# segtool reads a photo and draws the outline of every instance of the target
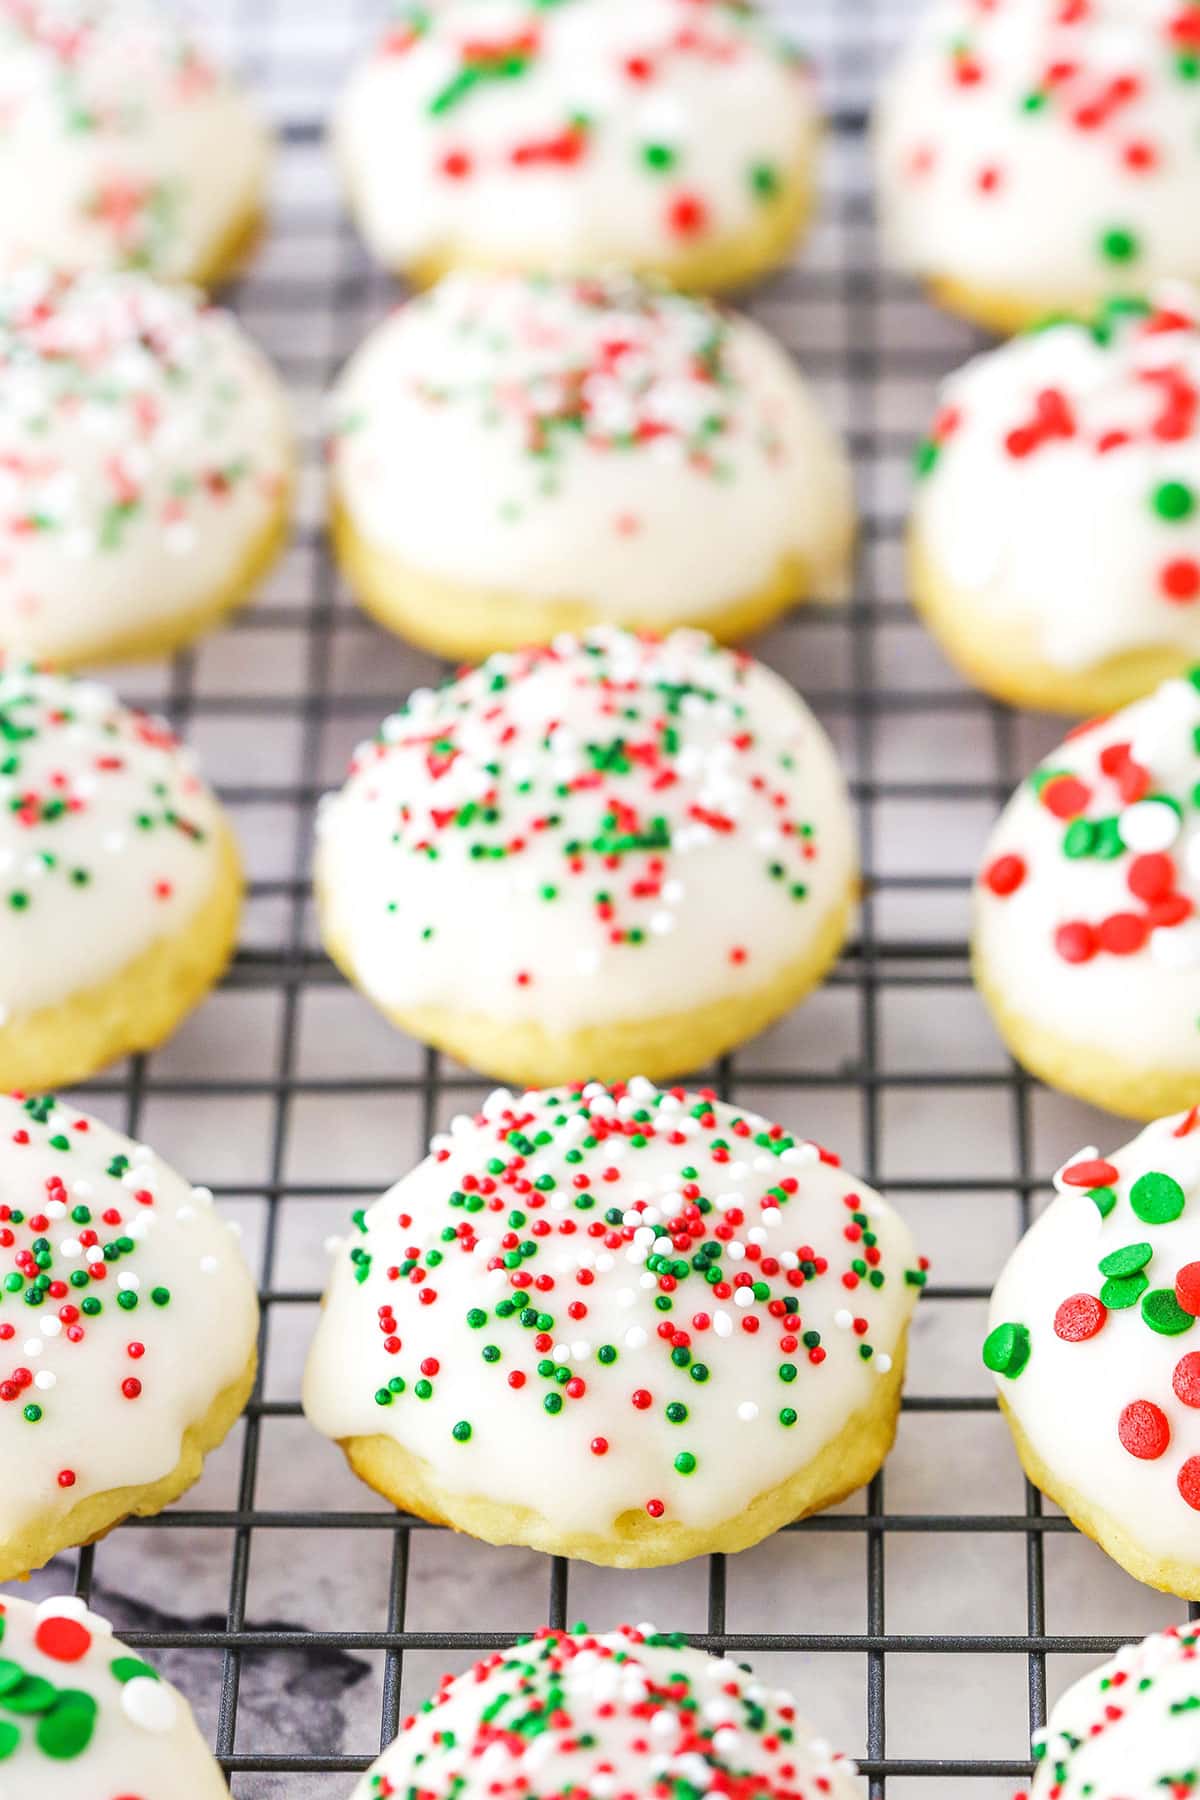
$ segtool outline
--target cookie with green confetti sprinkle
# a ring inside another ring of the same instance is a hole
[[[420,690],[354,754],[349,780],[319,811],[316,875],[323,939],[336,962],[394,1023],[500,1079],[540,1086],[560,1080],[658,1078],[701,1066],[782,1014],[819,981],[842,943],[856,887],[853,829],[845,785],[831,745],[802,700],[772,671],[698,633],[680,631],[663,640],[601,627],[540,649],[497,655],[436,691]]]
[[[1189,1622],[1122,1648],[1114,1658],[1083,1676],[1061,1696],[1051,1713],[1048,1726],[1036,1734],[1033,1745],[1036,1768],[1030,1800],[1187,1800],[1200,1792],[1200,1627]]]
[[[1158,285],[1148,301],[1108,303],[1087,320],[1048,323],[976,358],[944,383],[919,458],[910,543],[914,598],[948,653],[969,678],[1008,703],[1077,714],[1102,713],[1142,696],[1168,675],[1184,673],[1200,654],[1200,295],[1179,283]],[[1095,835],[1082,821],[1073,836],[1082,852]]]
[[[0,1794],[20,1800],[183,1800],[228,1800],[229,1789],[183,1697],[149,1665],[114,1638],[111,1626],[75,1597],[51,1598],[36,1605],[7,1595],[0,1598]]]
[[[246,96],[164,9],[145,0],[3,0],[0,13],[0,259],[5,267],[34,258],[64,269],[131,267],[206,283],[224,279],[243,258],[261,219],[270,148],[266,128]]]
[[[255,1375],[258,1311],[253,1282],[231,1228],[216,1213],[209,1190],[192,1187],[149,1150],[58,1099],[0,1097],[0,1470],[0,1582],[39,1568],[59,1551],[96,1538],[130,1513],[158,1513],[198,1478],[203,1456],[223,1439],[244,1407]],[[3,1732],[6,1646],[0,1645],[0,1748]],[[0,1763],[0,1796],[8,1793]]]
[[[899,1404],[908,1324],[927,1274],[902,1220],[828,1151],[734,1104],[637,1079],[625,1086],[492,1095],[476,1118],[461,1116],[433,1140],[428,1158],[364,1213],[337,1249],[333,1277],[308,1362],[303,1401],[312,1424],[342,1445],[357,1472],[397,1504],[497,1543],[515,1542],[615,1566],[649,1566],[753,1544],[786,1522],[830,1504],[872,1477],[890,1446]]]
[[[219,978],[235,948],[242,891],[240,860],[230,826],[191,758],[162,721],[123,707],[110,690],[95,682],[69,679],[0,654],[0,1090],[35,1090],[73,1085],[122,1055],[154,1047],[172,1032]]]
[[[337,550],[364,604],[390,629],[462,661],[543,641],[597,622],[666,630],[691,623],[729,641],[767,623],[796,599],[842,590],[853,525],[852,488],[845,456],[793,361],[751,319],[623,277],[578,279],[462,272],[395,312],[373,332],[342,375],[332,399],[330,452]]]
[[[663,274],[677,286],[706,290],[743,285],[786,258],[809,212],[819,131],[818,105],[807,62],[754,0],[520,0],[444,0],[438,5],[402,3],[384,37],[352,77],[338,108],[336,145],[362,231],[380,261],[421,281],[460,265],[590,272],[616,267]]]
[[[697,1800],[709,1793],[749,1800],[857,1800],[856,1768],[803,1720],[790,1693],[772,1688],[745,1668],[689,1647],[683,1635],[627,1626],[596,1636],[579,1624],[569,1631],[543,1629],[507,1650],[494,1652],[461,1676],[448,1675],[352,1793],[352,1800],[396,1800],[413,1793],[453,1793],[461,1800],[488,1800],[497,1795],[521,1795],[524,1800],[556,1800],[563,1795],[590,1795],[603,1800],[640,1793],[656,1800]]]
[[[1200,1130],[1200,1105],[1153,1123],[1111,1158],[1089,1147],[1070,1160],[1055,1177],[1056,1197],[1018,1245],[994,1290],[982,1360],[993,1375],[1027,1475],[1133,1576],[1186,1599],[1200,1599]],[[1099,1764],[1084,1757],[1076,1785],[1035,1787],[1035,1793],[1128,1800],[1157,1791],[1149,1781],[1087,1787]],[[1123,1774],[1145,1772],[1137,1759],[1120,1765]],[[1200,1751],[1200,1726],[1193,1723],[1190,1742]]]
[[[1110,293],[1137,294],[1158,278],[1200,278],[1195,218],[1200,181],[1200,37],[1194,0],[1068,0],[1005,0],[982,7],[973,0],[934,0],[885,84],[878,115],[876,158],[882,217],[894,261],[925,281],[944,305],[1005,333],[1052,313],[1088,311]]]

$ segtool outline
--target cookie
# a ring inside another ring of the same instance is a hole
[[[0,1090],[63,1087],[81,1080],[120,1056],[151,1048],[170,1034],[220,977],[235,947],[242,891],[240,861],[231,829],[190,759],[162,722],[123,708],[103,685],[51,674],[0,656]]]
[[[269,157],[267,128],[240,89],[153,0],[2,0],[0,12],[0,268],[37,258],[63,269],[140,268],[168,278],[214,284],[233,273],[255,241],[261,225]]]
[[[880,211],[892,260],[924,281],[936,301],[990,328],[1008,333],[1053,312],[1089,313],[1112,292],[1137,293],[1162,277],[1200,278],[1200,246],[1194,226],[1200,201],[1200,22],[1190,0],[990,0],[934,0],[884,86],[877,117],[876,145]]]
[[[1200,1755],[1200,1626],[1189,1622],[1122,1648],[1115,1657],[1076,1682],[1056,1704],[1047,1727],[1034,1737],[1034,1753],[1038,1764],[1030,1800],[1156,1800],[1165,1795],[1185,1796],[1195,1788]]]
[[[920,449],[911,536],[911,584],[915,602],[951,659],[972,681],[1009,703],[1079,714],[1110,709],[1135,699],[1200,657],[1200,299],[1194,289],[1176,286],[1159,289],[1154,301],[1112,302],[1088,325],[1063,321],[1015,339],[968,364],[944,385],[931,433]]]
[[[1058,1173],[1055,1199],[1020,1242],[993,1291],[984,1353],[1028,1477],[1135,1578],[1185,1598],[1200,1599],[1200,1331],[1191,1339],[1200,1311],[1200,1108],[1155,1121],[1111,1158],[1086,1148]]]
[[[316,879],[323,940],[337,965],[400,1027],[480,1070],[529,1085],[666,1074],[701,1066],[783,1014],[826,973],[844,938],[856,894],[855,850],[845,785],[828,740],[803,703],[774,673],[694,632],[656,640],[602,628],[543,649],[498,655],[436,692],[420,690],[355,755],[348,783],[319,812]]]
[[[170,1800],[182,1794],[189,1800],[229,1800],[229,1790],[184,1697],[112,1634],[112,1626],[72,1595],[49,1599],[38,1605],[7,1596],[0,1598],[0,1656],[5,1677],[0,1697],[0,1793],[15,1800],[34,1795],[44,1800]]]
[[[138,274],[94,272],[70,278],[39,267],[0,277],[0,643],[62,666],[167,653],[199,634],[246,597],[280,548],[286,531],[293,456],[286,402],[278,378],[230,314],[208,307],[197,293]]]
[[[428,1158],[364,1213],[341,1246],[306,1370],[303,1407],[314,1427],[340,1444],[357,1474],[401,1508],[498,1544],[514,1543],[616,1567],[648,1567],[752,1545],[787,1523],[843,1499],[875,1475],[894,1439],[910,1318],[925,1275],[903,1221],[829,1152],[706,1092],[663,1091],[638,1078],[626,1086],[493,1095],[476,1118],[460,1117],[433,1140]]]
[[[196,1480],[206,1454],[222,1441],[246,1405],[255,1377],[258,1309],[252,1280],[232,1232],[213,1209],[211,1192],[193,1188],[150,1151],[59,1100],[3,1096],[0,1104],[0,1426],[0,1581],[37,1569],[63,1549],[93,1541],[126,1517],[157,1514]]]
[[[799,598],[843,586],[853,534],[852,478],[846,458],[789,357],[751,320],[620,277],[587,280],[460,273],[394,313],[366,340],[333,395],[331,451],[335,541],[351,585],[382,624],[460,661],[537,643],[602,622],[655,631],[695,624],[728,639],[765,625]]]
[[[786,261],[812,207],[819,120],[810,68],[752,0],[575,0],[567,7],[526,0],[444,0],[437,8],[402,3],[391,28],[348,85],[337,111],[335,145],[350,201],[371,250],[384,264],[424,285],[455,266],[593,273],[615,267],[662,275],[679,287],[708,290],[744,284]]]
[[[544,1629],[506,1651],[494,1652],[464,1674],[444,1677],[435,1696],[403,1725],[400,1735],[354,1790],[353,1800],[379,1800],[414,1792],[453,1792],[465,1800],[519,1793],[527,1800],[556,1800],[561,1794],[752,1795],[765,1800],[857,1800],[856,1768],[799,1718],[791,1694],[770,1689],[745,1668],[689,1647],[682,1635],[626,1626],[598,1636],[581,1626],[571,1631]]]
[[[992,833],[975,887],[972,953],[975,980],[1012,1055],[1050,1085],[1126,1116],[1149,1119],[1188,1106],[1200,1091],[1200,919],[1200,669],[1188,679],[1171,679],[1145,699],[1077,728],[1020,787]]]

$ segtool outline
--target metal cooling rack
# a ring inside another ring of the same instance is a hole
[[[1024,1485],[977,1358],[989,1282],[1044,1195],[1048,1172],[1082,1142],[1120,1143],[1122,1127],[1041,1092],[1004,1058],[970,989],[964,937],[969,876],[994,811],[1059,727],[1014,716],[962,688],[916,625],[904,597],[900,552],[910,450],[929,414],[933,382],[977,343],[878,267],[866,164],[867,107],[876,74],[907,23],[909,0],[781,0],[781,8],[819,61],[831,111],[825,214],[802,262],[753,297],[753,310],[794,348],[854,449],[863,522],[859,570],[849,604],[806,606],[757,648],[806,693],[836,738],[854,782],[868,884],[859,933],[824,992],[778,1029],[706,1074],[726,1094],[826,1139],[907,1210],[936,1266],[914,1333],[912,1369],[896,1454],[865,1494],[745,1555],[640,1578],[472,1544],[386,1511],[302,1424],[298,1375],[323,1276],[322,1235],[409,1166],[437,1125],[484,1090],[475,1076],[389,1033],[339,981],[315,944],[307,894],[313,805],[354,744],[433,664],[384,637],[347,603],[321,538],[319,394],[395,291],[369,264],[337,202],[321,125],[345,64],[378,25],[377,8],[357,0],[216,0],[203,23],[244,66],[278,117],[282,141],[274,234],[232,301],[294,388],[307,452],[296,547],[257,604],[224,633],[164,668],[116,672],[125,696],[162,707],[202,754],[242,832],[254,879],[246,938],[226,985],[168,1048],[90,1084],[82,1099],[208,1184],[242,1223],[261,1278],[263,1375],[242,1427],[183,1505],[65,1560],[68,1577],[191,1693],[240,1800],[341,1798],[438,1673],[541,1623],[654,1618],[789,1682],[827,1733],[860,1759],[873,1796],[1000,1799],[1026,1778],[1028,1733],[1081,1663],[1178,1616],[1181,1607],[1129,1582]],[[38,1579],[38,1592],[62,1588],[63,1566]]]

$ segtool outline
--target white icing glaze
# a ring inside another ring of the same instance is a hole
[[[1032,1791],[1033,1800],[1162,1800],[1165,1795],[1183,1800],[1195,1791],[1200,1760],[1200,1662],[1196,1624],[1185,1624],[1122,1648],[1114,1658],[1089,1673],[1069,1688],[1053,1709],[1048,1728],[1034,1738],[1039,1764]]]
[[[1007,1010],[1029,1024],[1148,1070],[1194,1070],[1200,1084],[1200,814],[1195,797],[1200,775],[1200,695],[1189,679],[1166,682],[1155,694],[1077,732],[1049,756],[1009,802],[989,841],[975,897],[974,949],[990,988],[1002,995]],[[1007,879],[1020,872],[1019,886],[1005,893]],[[1049,783],[1049,772],[1075,778]]]
[[[0,25],[0,265],[39,257],[65,268],[139,266],[178,279],[201,269],[243,218],[248,222],[258,207],[268,159],[267,133],[247,99],[150,0],[1,0]]]
[[[239,575],[279,507],[291,461],[286,402],[278,378],[229,313],[206,307],[200,297],[140,275],[95,273],[70,280],[37,269],[0,278],[0,642],[52,660],[78,646],[162,625],[217,598]]]
[[[1200,257],[1195,224],[1200,195],[1200,32],[1189,0],[953,0],[934,0],[885,85],[878,116],[877,161],[884,221],[896,261],[920,274],[949,277],[987,291],[1074,304],[1165,276],[1200,276]]]
[[[654,266],[754,227],[765,200],[798,175],[815,152],[818,113],[807,68],[752,8],[704,0],[562,0],[552,8],[522,0],[443,0],[436,6],[401,6],[397,24],[350,81],[337,114],[337,148],[364,233],[381,261],[402,265],[457,245],[479,256],[536,267]]]
[[[638,1079],[625,1088],[492,1096],[477,1119],[457,1118],[423,1163],[372,1206],[338,1256],[306,1371],[303,1406],[315,1427],[334,1439],[385,1434],[427,1462],[440,1489],[540,1511],[560,1532],[605,1533],[630,1510],[704,1530],[736,1516],[756,1497],[804,1469],[870,1399],[891,1364],[924,1279],[906,1226],[884,1201],[816,1148],[747,1112]]]
[[[184,1800],[229,1800],[228,1788],[184,1697],[114,1636],[110,1623],[89,1611],[81,1600],[67,1595],[35,1604],[5,1595],[0,1598],[0,1660],[16,1666],[0,1693],[0,1800]]]
[[[197,774],[188,752],[179,746],[163,723],[121,707],[110,690],[96,683],[36,672],[14,661],[0,661],[0,1024],[50,1005],[106,980],[163,937],[180,931],[213,892],[220,864],[220,808]]]
[[[913,516],[918,538],[933,570],[981,609],[999,634],[1010,623],[1032,628],[1042,657],[1059,668],[1077,670],[1123,651],[1164,644],[1200,652],[1200,303],[1194,289],[1161,288],[1154,312],[1109,314],[1097,330],[1068,322],[1027,334],[974,360],[944,384]]]
[[[194,1189],[154,1154],[62,1101],[0,1097],[0,1467],[0,1542],[36,1521],[57,1519],[87,1497],[119,1487],[150,1485],[176,1469],[185,1430],[205,1417],[220,1394],[245,1372],[254,1349],[258,1313],[253,1284],[234,1235],[214,1209],[208,1190]]]
[[[392,315],[367,341],[344,374],[333,399],[333,472],[336,492],[361,534],[409,566],[476,586],[590,603],[604,616],[638,615],[663,627],[705,615],[769,583],[785,559],[800,557],[815,585],[839,581],[852,505],[849,466],[791,360],[756,324],[691,298],[656,293],[624,279],[588,283],[459,273]]]
[[[362,987],[385,1010],[436,1004],[500,1019],[537,1019],[550,1032],[668,1013],[760,987],[805,952],[846,896],[854,865],[851,817],[843,780],[826,736],[803,703],[772,671],[698,633],[678,632],[662,642],[602,628],[543,650],[497,656],[437,693],[421,690],[356,755],[349,783],[320,814],[317,876],[327,937],[347,956]]]
[[[1146,1555],[1194,1566],[1200,1561],[1200,1336],[1192,1309],[1200,1304],[1200,1131],[1196,1109],[1151,1124],[1124,1149],[1102,1160],[1085,1151],[1058,1177],[1058,1195],[1017,1246],[994,1290],[989,1315],[991,1330],[1013,1324],[1027,1331],[1028,1360],[1015,1372],[996,1369],[997,1384],[1032,1449],[1063,1485],[1106,1514],[1128,1533]],[[1133,1273],[1115,1282],[1101,1262],[1132,1247]],[[1065,1301],[1088,1309],[1083,1325],[1059,1311]],[[995,1337],[989,1337],[989,1367],[997,1362]],[[1150,1173],[1170,1178],[1167,1182],[1144,1182]],[[1092,1194],[1111,1210],[1104,1217]]]
[[[546,1633],[484,1660],[460,1677],[446,1676],[429,1705],[406,1723],[400,1735],[355,1790],[354,1800],[382,1800],[414,1791],[453,1792],[463,1800],[547,1800],[567,1792],[596,1800],[627,1800],[634,1795],[696,1800],[707,1794],[752,1795],[774,1800],[857,1800],[856,1769],[797,1716],[795,1702],[787,1691],[770,1689],[744,1668],[685,1646],[681,1638],[626,1626],[605,1635]],[[549,1702],[556,1716],[548,1730],[534,1724]]]

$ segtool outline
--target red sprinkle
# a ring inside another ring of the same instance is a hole
[[[987,868],[982,877],[984,885],[999,898],[1008,897],[1022,885],[1027,875],[1027,866],[1023,858],[1015,853],[998,856]]]
[[[1192,1408],[1200,1408],[1200,1352],[1192,1352],[1185,1355],[1176,1366],[1172,1379],[1173,1390],[1182,1404]]]
[[[1137,1400],[1125,1407],[1120,1416],[1118,1427],[1120,1442],[1129,1454],[1141,1460],[1156,1460],[1164,1454],[1170,1442],[1170,1428],[1165,1415],[1154,1403],[1144,1400]]]
[[[1192,1262],[1182,1267],[1176,1276],[1175,1291],[1177,1301],[1182,1310],[1194,1317],[1200,1317],[1200,1262]]]
[[[1057,1336],[1065,1342],[1082,1342],[1095,1337],[1106,1323],[1109,1312],[1099,1299],[1089,1294],[1079,1293],[1065,1300],[1057,1310],[1054,1321],[1054,1329]]]

